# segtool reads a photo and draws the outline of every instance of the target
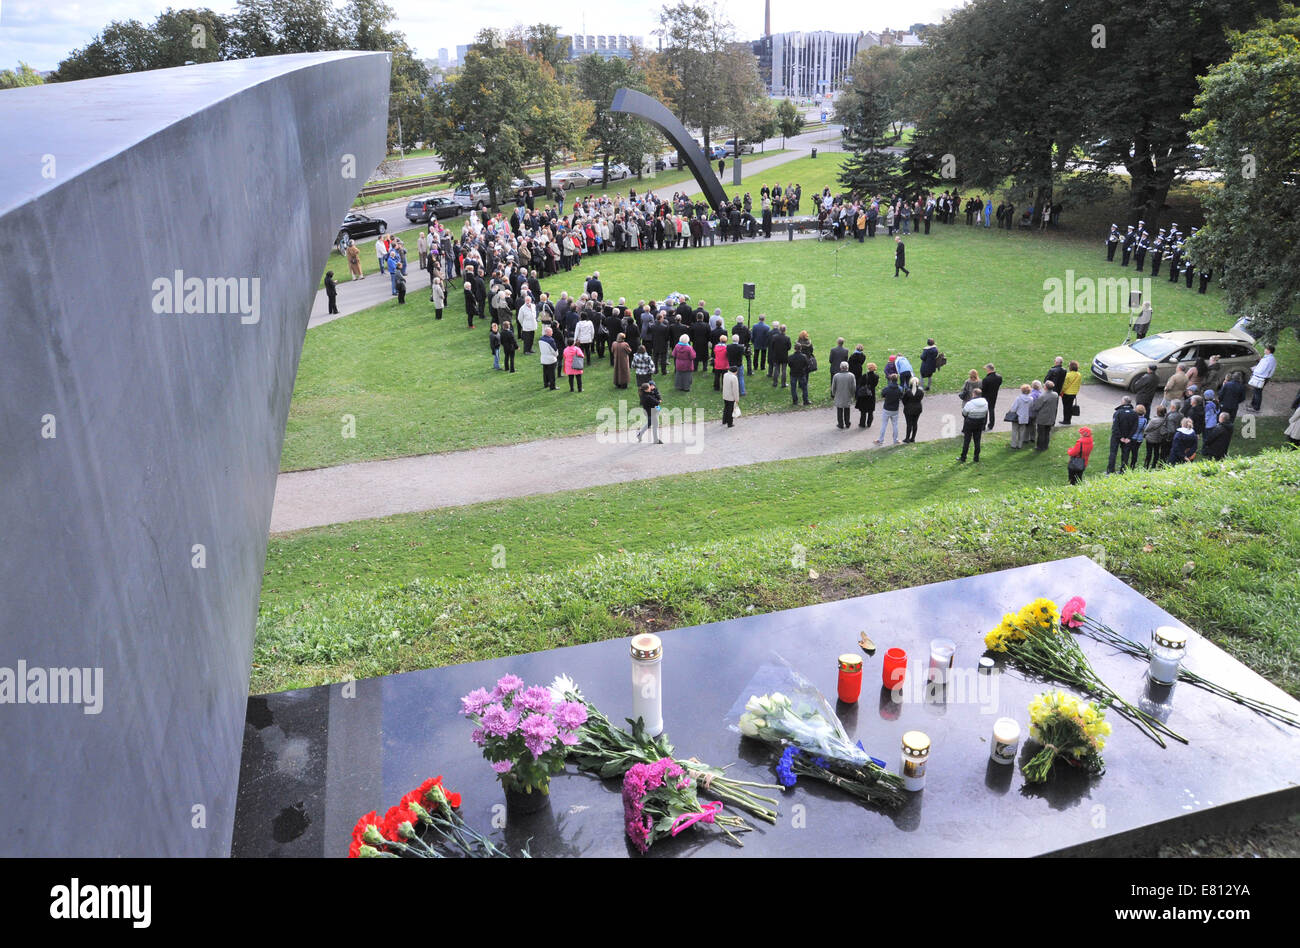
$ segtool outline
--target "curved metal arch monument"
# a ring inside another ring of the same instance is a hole
[[[625,87],[616,91],[611,106],[611,111],[630,114],[649,122],[661,130],[677,148],[685,160],[711,207],[715,212],[728,200],[721,184],[713,174],[711,164],[696,145],[687,130],[663,103],[646,94]]]
[[[252,649],[272,504],[291,392],[318,280],[342,216],[385,151],[390,54],[343,51],[223,62],[0,92],[0,244],[9,262],[0,286],[0,584],[0,856],[222,856],[230,851]],[[303,766],[291,740],[281,746],[283,767]]]

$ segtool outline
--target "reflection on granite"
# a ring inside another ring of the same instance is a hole
[[[1047,686],[1010,667],[978,675],[983,636],[1003,615],[1037,596],[1086,598],[1090,613],[1140,642],[1158,625],[1183,625],[1086,558],[1079,558],[663,633],[666,729],[679,754],[731,766],[735,777],[773,783],[774,754],[727,729],[723,718],[759,666],[776,650],[834,701],[838,654],[857,650],[858,633],[865,630],[881,647],[864,661],[865,680],[879,682],[884,649],[900,645],[913,660],[897,704],[888,690],[867,686],[858,705],[835,705],[850,735],[896,770],[902,733],[919,728],[933,739],[926,786],[893,814],[872,809],[823,784],[805,779],[782,796],[778,823],[744,835],[743,849],[701,826],[655,846],[650,855],[941,856],[1024,856],[1064,851],[1113,851],[1135,839],[1170,836],[1181,826],[1225,825],[1282,808],[1300,808],[1300,733],[1194,687],[1177,687],[1170,698],[1169,723],[1192,743],[1162,749],[1116,714],[1101,778],[1060,767],[1046,785],[1027,787],[1019,769],[1038,748],[1024,739],[1015,767],[989,762],[991,726],[998,716],[1014,717],[1027,732],[1027,702]],[[620,784],[570,772],[552,780],[550,804],[537,814],[505,820],[504,796],[458,713],[460,696],[509,672],[543,685],[562,672],[574,678],[590,700],[616,720],[630,712],[627,644],[622,640],[250,698],[234,840],[235,856],[344,856],[356,818],[373,809],[381,813],[427,776],[439,775],[462,795],[465,819],[515,850],[526,844],[534,856],[630,856],[623,832]],[[1194,633],[1185,664],[1230,687],[1300,712],[1298,703]],[[1079,641],[1105,680],[1135,703],[1146,689],[1145,663],[1083,638]],[[940,634],[958,643],[953,676],[944,688],[925,681],[929,640]]]

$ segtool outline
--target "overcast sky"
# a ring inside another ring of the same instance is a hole
[[[506,27],[539,21],[558,24],[565,33],[639,34],[651,47],[662,0],[635,3],[625,0],[550,0],[542,4],[503,0],[387,0],[397,15],[397,26],[423,58],[435,58],[439,48],[447,48],[454,57],[456,45],[469,43],[483,26]],[[222,0],[96,0],[81,3],[68,0],[0,0],[0,68],[9,68],[24,60],[39,70],[53,69],[69,51],[86,44],[111,20],[135,18],[147,24],[164,8],[208,7],[222,13],[233,11],[235,3]],[[906,4],[885,0],[772,0],[772,31],[813,30],[853,31],[906,28],[914,22],[938,22],[959,0],[934,3],[929,0]],[[720,0],[719,6],[745,40],[759,37],[763,29],[763,0]]]

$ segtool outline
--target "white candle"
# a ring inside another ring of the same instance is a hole
[[[633,720],[640,718],[648,735],[657,736],[663,731],[661,666],[662,660],[662,645],[658,636],[648,633],[636,636],[631,640],[632,674]]]
[[[1000,718],[994,723],[992,740],[991,759],[998,764],[1009,765],[1013,763],[1018,749],[1021,730],[1019,724],[1012,718]]]
[[[1177,682],[1180,664],[1186,648],[1186,634],[1183,630],[1167,626],[1156,629],[1152,634],[1152,643],[1149,651],[1150,655],[1149,678],[1160,684],[1171,685]]]

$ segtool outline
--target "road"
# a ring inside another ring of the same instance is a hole
[[[841,126],[830,126],[788,138],[785,142],[786,155],[779,156],[783,161],[801,157],[815,145],[821,151],[841,150],[839,134]],[[398,232],[414,227],[404,216],[410,197],[393,201],[372,205],[357,210],[365,216],[385,221],[390,232]],[[773,151],[782,149],[782,138],[776,137],[758,145],[754,154],[743,156],[742,175],[747,177],[750,172],[745,163],[763,161],[762,149]],[[437,158],[419,158],[402,161],[399,176],[434,172],[411,169],[418,167],[418,163],[437,162]],[[625,191],[628,184],[636,179],[611,183],[610,194]],[[428,195],[451,195],[451,188],[429,190]],[[731,187],[730,158],[723,188]],[[373,243],[374,237],[361,238],[358,244]],[[444,221],[444,225],[458,221],[464,222],[463,216]],[[646,179],[652,185],[654,179]]]

